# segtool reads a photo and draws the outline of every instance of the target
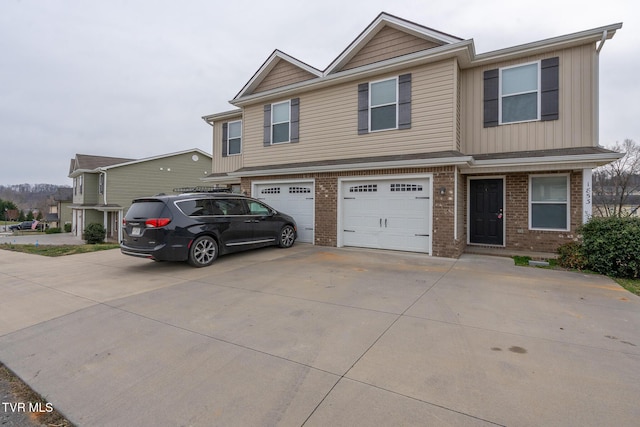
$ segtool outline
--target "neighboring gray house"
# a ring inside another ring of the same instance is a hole
[[[72,230],[76,236],[81,236],[86,226],[91,223],[102,223],[107,231],[107,239],[117,241],[121,239],[121,225],[123,218],[133,199],[160,193],[171,193],[175,187],[192,187],[202,185],[201,179],[210,174],[212,165],[212,156],[199,149],[190,149],[184,151],[156,156],[137,160],[133,159],[77,154],[71,161],[68,177],[73,178],[73,202],[70,206],[71,212]]]
[[[72,222],[71,210],[69,208],[73,201],[73,189],[64,187],[58,189],[56,193],[51,198],[51,202],[49,206],[49,211],[46,215],[45,220],[53,227],[58,227],[62,228],[64,224]]]

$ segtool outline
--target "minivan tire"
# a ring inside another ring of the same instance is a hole
[[[188,263],[195,267],[205,267],[210,265],[214,262],[218,255],[218,246],[215,240],[210,236],[201,236],[194,240],[189,250]]]
[[[279,246],[282,248],[287,248],[291,247],[294,243],[295,239],[295,232],[294,228],[290,225],[286,225],[281,229],[279,236]]]

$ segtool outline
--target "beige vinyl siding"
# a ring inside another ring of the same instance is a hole
[[[189,152],[174,156],[157,159],[114,168],[107,171],[107,203],[119,205],[128,208],[134,198],[154,195],[160,193],[172,194],[174,188],[200,186],[204,185],[200,178],[204,178],[210,173],[211,159],[198,152]],[[198,161],[194,162],[192,158],[193,153],[198,155]]]
[[[224,173],[234,171],[243,167],[243,159],[245,147],[245,136],[244,121],[243,121],[241,154],[224,157],[222,157],[222,124],[234,121],[241,120],[243,116],[239,116],[236,118],[221,122],[223,121],[214,123],[213,136],[213,167],[210,173]]]
[[[316,78],[316,76],[309,72],[294,65],[284,60],[280,59],[275,66],[256,88],[252,93],[257,93],[289,85]]]
[[[423,39],[402,31],[400,31],[389,26],[385,26],[341,69],[346,70],[392,58],[424,50],[439,46],[439,44]]]
[[[469,154],[477,154],[576,147],[597,145],[597,136],[593,119],[596,102],[594,90],[596,83],[595,65],[597,60],[594,45],[585,45],[537,56],[533,56],[514,61],[505,62],[462,71],[462,114],[464,118],[462,130],[462,152]],[[509,124],[488,128],[483,128],[483,72],[487,70],[534,61],[559,56],[559,120]]]
[[[357,115],[358,84],[365,81],[356,81],[300,95],[300,139],[298,143],[286,143],[263,147],[263,103],[245,107],[244,124],[244,166],[247,167],[311,161],[442,151],[455,149],[454,133],[454,119],[456,96],[454,92],[454,79],[455,63],[451,59],[426,66],[404,70],[396,74],[388,74],[377,76],[366,81],[374,81],[408,73],[412,73],[412,118],[411,129],[382,131],[358,136]],[[272,102],[279,102],[285,99],[277,99]]]

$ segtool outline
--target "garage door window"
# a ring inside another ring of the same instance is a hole
[[[266,188],[261,190],[261,194],[280,194],[280,188],[278,187],[273,187],[271,188]]]
[[[366,192],[377,192],[377,184],[368,184],[370,185],[365,185],[353,186],[349,188],[349,192],[351,193]]]
[[[393,192],[397,192],[416,191],[422,191],[423,189],[422,185],[410,184],[391,184],[389,189]]]
[[[311,191],[311,189],[306,187],[289,187],[289,192],[290,194],[301,193],[310,193]]]

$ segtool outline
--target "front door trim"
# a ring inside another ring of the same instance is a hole
[[[508,214],[506,207],[506,175],[483,175],[481,176],[467,176],[467,198],[467,209],[466,207],[467,215],[467,245],[479,246],[506,247],[506,225],[508,218]],[[502,193],[503,197],[502,204],[503,208],[502,235],[502,245],[496,245],[494,244],[490,245],[478,243],[471,243],[471,180],[484,180],[486,179],[501,179],[503,186]]]

